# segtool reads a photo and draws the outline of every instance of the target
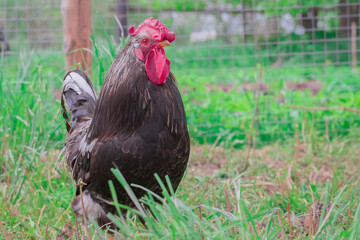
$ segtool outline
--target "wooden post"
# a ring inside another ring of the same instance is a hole
[[[356,44],[357,40],[357,24],[354,22],[352,22],[351,25],[351,40],[352,58],[352,65],[353,69],[356,69],[357,65],[357,48]]]
[[[66,54],[66,66],[69,67],[75,66],[78,70],[81,66],[82,71],[87,71],[91,68],[92,62],[92,56],[90,52],[83,48],[91,49],[92,45],[90,39],[90,35],[92,31],[91,24],[91,0],[62,0],[61,5],[61,10],[63,15],[64,27],[64,40],[63,49]]]

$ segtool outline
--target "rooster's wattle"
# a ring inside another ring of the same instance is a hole
[[[62,108],[67,127],[68,135],[63,149],[65,158],[73,179],[78,183],[80,179],[85,183],[82,187],[85,216],[94,218],[101,226],[110,222],[105,214],[110,213],[116,214],[115,208],[107,203],[112,201],[111,193],[108,185],[109,179],[113,181],[119,203],[124,205],[133,206],[131,199],[112,173],[111,168],[117,167],[129,184],[138,184],[158,194],[162,192],[160,186],[154,176],[156,172],[164,182],[166,174],[170,178],[173,189],[176,190],[182,178],[187,165],[190,149],[189,137],[183,103],[177,87],[175,77],[170,71],[170,62],[167,58],[163,48],[175,40],[175,34],[168,29],[160,21],[150,18],[141,23],[138,28],[132,27],[128,31],[132,37],[123,49],[108,71],[98,99],[91,82],[85,74],[79,70],[71,71],[65,76],[62,95]],[[81,203],[79,186],[77,186],[76,196],[72,202],[72,207],[75,213],[82,216],[83,212]],[[145,191],[138,188],[133,188],[135,195],[140,198],[144,195]],[[69,110],[70,118],[66,111],[65,104]]]

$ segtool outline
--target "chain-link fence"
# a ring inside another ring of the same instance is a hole
[[[227,139],[234,143],[245,144],[250,136],[256,135],[259,143],[271,141],[300,133],[304,138],[306,126],[328,138],[337,134],[349,134],[360,122],[357,110],[360,104],[358,75],[356,71],[359,57],[358,42],[360,2],[341,0],[324,1],[278,0],[274,1],[234,0],[213,1],[209,0],[197,0],[189,1],[141,0],[129,1],[125,0],[99,1],[93,0],[92,5],[93,35],[99,39],[105,38],[107,34],[117,40],[122,34],[114,16],[118,17],[125,29],[129,26],[138,24],[148,17],[158,18],[177,34],[176,42],[169,52],[173,71],[179,76],[182,91],[187,107],[189,125],[193,138],[200,142],[213,142]],[[62,54],[63,30],[60,0],[3,0],[0,9],[0,35],[2,59],[0,66],[5,67],[10,63],[3,59],[18,55],[26,49],[34,49],[43,55]],[[53,64],[62,69],[65,62],[49,61],[49,65]]]

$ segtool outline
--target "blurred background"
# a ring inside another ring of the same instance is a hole
[[[177,34],[176,42],[166,50],[172,70],[176,74],[186,107],[192,140],[196,143],[222,143],[237,147],[250,144],[259,146],[275,141],[280,141],[309,129],[321,137],[329,138],[350,134],[359,125],[360,87],[357,65],[359,60],[359,2],[347,0],[315,1],[290,0],[258,1],[250,0],[173,0],[120,0],[98,1],[92,0],[92,42],[99,46],[92,50],[93,55],[92,80],[97,85],[101,85],[103,75],[113,59],[127,38],[127,27],[137,25],[150,16],[159,19]],[[61,85],[62,76],[66,70],[63,46],[64,33],[61,0],[2,0],[0,6],[0,38],[2,81],[19,80],[38,71],[29,69],[28,59],[41,66],[41,76],[49,79],[47,90],[56,94]],[[122,24],[124,31],[117,25],[116,17]],[[61,138],[63,133],[53,133]]]

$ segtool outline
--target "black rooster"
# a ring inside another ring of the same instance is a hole
[[[84,184],[82,188],[85,213],[86,217],[93,217],[101,226],[110,222],[106,213],[116,213],[115,208],[101,199],[111,202],[112,198],[108,184],[109,180],[113,181],[119,203],[133,207],[132,201],[110,170],[116,166],[129,184],[138,184],[158,194],[162,192],[154,176],[156,172],[164,182],[166,174],[170,178],[173,189],[176,190],[182,178],[187,165],[190,149],[189,137],[183,103],[176,84],[176,79],[170,71],[170,63],[165,54],[163,47],[168,46],[175,40],[175,34],[168,29],[160,21],[149,18],[136,28],[131,26],[129,33],[132,37],[109,69],[97,101],[92,83],[83,72],[77,70],[67,73],[64,80],[62,94],[62,108],[67,127],[68,135],[63,149],[68,167],[77,183],[81,179]],[[76,196],[72,203],[72,208],[76,214],[83,216],[79,185],[77,187]],[[137,188],[133,188],[135,195],[140,199],[146,192]],[[69,118],[65,108],[65,102],[68,107],[71,118]]]

